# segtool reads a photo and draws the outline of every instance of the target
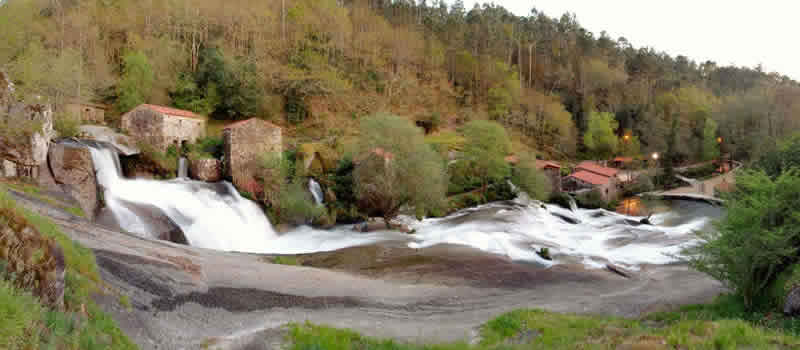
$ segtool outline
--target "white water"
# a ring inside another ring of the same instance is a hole
[[[181,179],[187,179],[188,177],[188,162],[186,158],[185,157],[181,157],[179,158],[178,167],[178,172],[177,177]]]
[[[167,181],[122,179],[117,154],[107,149],[91,148],[99,183],[105,190],[106,203],[123,229],[151,238],[150,223],[135,214],[132,205],[156,206],[182,229],[190,245],[219,250],[279,254],[300,254],[334,250],[386,241],[404,242],[411,248],[421,249],[440,244],[453,244],[469,246],[486,252],[507,256],[513,259],[549,265],[556,263],[581,263],[591,267],[602,267],[609,262],[635,269],[640,264],[667,264],[675,259],[669,254],[677,254],[684,247],[696,241],[692,233],[705,227],[714,214],[695,213],[695,207],[683,213],[673,211],[651,216],[652,225],[631,225],[640,219],[602,210],[567,209],[530,200],[523,192],[515,202],[494,203],[461,211],[444,218],[419,221],[402,217],[417,232],[413,236],[393,231],[380,231],[367,234],[354,232],[350,226],[339,226],[329,231],[302,227],[278,236],[259,207],[253,202],[241,197],[229,183],[209,184],[182,179]],[[542,247],[548,247],[555,261],[542,260],[535,252]],[[316,201],[322,193],[318,183],[310,179],[309,187]]]
[[[318,206],[323,204],[324,202],[324,197],[320,184],[312,178],[309,179],[308,187],[313,197],[315,202]]]
[[[591,267],[603,267],[608,262],[634,268],[642,264],[665,264],[675,261],[674,255],[679,254],[683,248],[696,242],[692,233],[705,227],[712,218],[700,216],[677,223],[669,223],[678,219],[678,214],[671,212],[653,215],[651,219],[654,225],[633,225],[641,217],[631,217],[604,210],[566,209],[556,206],[528,200],[524,194],[512,204],[496,203],[462,211],[453,216],[441,219],[430,219],[413,225],[417,232],[408,247],[423,248],[444,243],[465,245],[489,252],[504,255],[516,260],[534,261],[546,265],[561,262],[579,262]],[[535,251],[546,246],[556,258],[554,262],[541,259]]]
[[[97,174],[98,182],[105,190],[104,197],[107,206],[113,214],[122,228],[130,232],[150,237],[149,226],[146,221],[134,214],[126,203],[155,206],[159,209],[181,228],[190,245],[218,250],[250,252],[261,252],[277,237],[271,225],[259,207],[253,202],[243,198],[227,183],[223,184],[226,191],[198,182],[182,180],[164,181],[123,179],[119,172],[118,158],[114,152],[108,149],[90,148]]]

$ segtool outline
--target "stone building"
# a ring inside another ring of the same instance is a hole
[[[64,105],[64,111],[69,115],[79,117],[82,122],[96,124],[105,124],[105,114],[108,109],[106,105],[81,102],[70,102]]]
[[[551,190],[554,194],[562,191],[562,185],[561,168],[560,164],[552,161],[540,160],[537,159],[535,162],[536,168],[543,172],[550,180],[552,186]]]
[[[282,153],[282,129],[272,123],[256,118],[246,120],[234,123],[223,129],[224,157],[224,176],[232,182],[240,191],[244,191],[258,197],[262,195],[263,190],[257,181],[258,163],[261,157],[268,153]]]
[[[575,172],[568,176],[564,181],[564,189],[569,192],[579,192],[583,190],[597,190],[607,202],[617,199],[619,193],[618,188],[619,181],[618,176],[619,170],[602,166],[592,162],[586,161],[581,163],[575,168]]]
[[[121,118],[121,128],[128,134],[147,144],[154,146],[159,151],[166,151],[171,144],[179,148],[189,143],[194,143],[200,138],[205,137],[207,118],[188,111],[161,106],[143,104],[124,114]]]

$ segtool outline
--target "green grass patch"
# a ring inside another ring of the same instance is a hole
[[[125,336],[112,319],[99,308],[89,296],[93,293],[104,293],[94,255],[91,250],[81,246],[69,238],[50,220],[16,205],[5,189],[0,186],[0,207],[3,213],[23,222],[34,228],[42,235],[50,238],[62,248],[66,266],[63,310],[50,310],[44,307],[26,291],[17,290],[7,281],[0,279],[0,343],[0,349],[97,349],[136,349],[135,345]],[[7,216],[3,220],[10,220]]]
[[[462,151],[466,142],[466,138],[454,131],[443,131],[437,134],[426,136],[424,141],[441,154],[446,154],[450,151]]]
[[[73,215],[81,217],[85,217],[85,214],[81,208],[69,205],[61,201],[48,196],[42,192],[41,188],[35,185],[19,182],[3,182],[3,185],[18,192],[23,193],[31,197],[53,206],[57,207]]]
[[[299,265],[299,261],[298,261],[297,257],[291,256],[277,256],[270,259],[270,262],[274,264],[279,264],[284,265],[295,266]]]
[[[741,320],[722,320],[716,321],[681,319],[661,322],[643,321],[609,317],[562,314],[536,310],[516,310],[489,321],[481,328],[481,341],[477,344],[457,343],[425,345],[400,343],[395,341],[364,337],[353,331],[310,324],[291,324],[288,338],[291,350],[329,350],[360,349],[391,350],[467,349],[616,349],[620,348],[639,349],[788,349],[800,346],[800,339],[750,324]]]

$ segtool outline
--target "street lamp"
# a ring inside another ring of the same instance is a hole
[[[652,155],[652,159],[655,161],[657,161],[659,157],[659,154],[656,152],[655,151]]]

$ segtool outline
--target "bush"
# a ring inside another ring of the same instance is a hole
[[[216,137],[206,137],[198,140],[195,144],[190,146],[189,153],[189,158],[194,159],[207,159],[211,158],[218,159],[223,156],[224,151],[222,138]]]
[[[653,191],[655,187],[649,175],[644,174],[640,174],[634,182],[628,183],[624,185],[623,192],[625,196],[629,196],[648,192]]]
[[[303,183],[298,182],[294,182],[283,187],[280,193],[278,203],[274,207],[279,220],[282,222],[297,224],[306,224],[310,223],[326,214],[325,207],[316,204]]]
[[[544,200],[548,198],[552,189],[551,179],[540,170],[536,168],[535,159],[522,159],[514,170],[512,181],[530,196],[531,199]]]
[[[441,116],[438,112],[435,112],[430,114],[426,114],[417,118],[416,123],[417,126],[421,127],[425,130],[425,134],[428,134],[438,129],[442,123]]]
[[[560,192],[555,192],[551,194],[548,200],[551,203],[567,209],[571,209],[572,196],[571,198],[568,193]]]
[[[81,121],[79,117],[69,114],[59,114],[54,117],[53,124],[54,129],[60,137],[69,138],[78,136],[80,132],[79,128]]]
[[[797,229],[800,224],[800,218],[796,211],[800,204],[800,170],[789,170],[773,180],[765,172],[748,170],[740,172],[736,179],[736,191],[727,196],[727,215],[720,221],[715,223],[716,231],[703,232],[698,235],[705,243],[688,249],[684,253],[692,266],[700,271],[708,274],[723,283],[742,299],[746,308],[751,309],[756,308],[755,301],[764,296],[768,286],[781,271],[782,267],[796,260],[797,244],[800,240],[800,233]]]
[[[575,198],[576,203],[579,207],[589,209],[595,209],[606,208],[606,204],[600,191],[598,190],[593,190],[579,194]]]

